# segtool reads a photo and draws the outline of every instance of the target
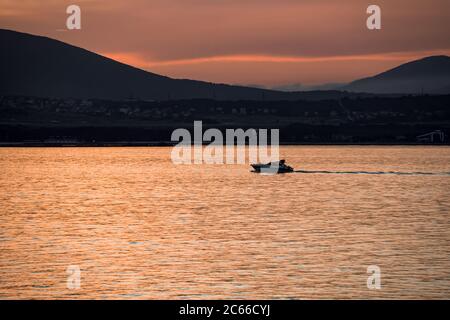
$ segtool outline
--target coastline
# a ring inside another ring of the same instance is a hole
[[[66,147],[81,147],[85,148],[94,147],[172,147],[178,144],[176,142],[166,141],[144,141],[140,142],[124,141],[118,142],[90,142],[92,143],[84,142],[0,142],[0,148],[10,148],[12,147],[29,148],[37,147],[42,148],[53,147],[57,148]],[[287,143],[280,143],[279,146],[423,146],[450,146],[448,143],[413,143],[415,142],[407,143],[379,142],[375,143],[371,142],[370,143],[358,142],[353,143],[349,142],[335,143],[319,142],[315,143],[311,142],[291,142]],[[209,143],[203,143],[204,147]]]

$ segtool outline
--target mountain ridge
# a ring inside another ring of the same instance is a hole
[[[450,93],[446,88],[450,88],[450,57],[443,55],[431,56],[408,62],[386,71],[373,76],[356,80],[340,88],[340,89],[355,92],[365,92],[377,94],[392,94],[396,93],[413,94],[421,94],[428,93],[432,94],[436,92],[446,94]]]
[[[221,84],[193,80],[175,79],[160,75],[125,64],[82,48],[77,47],[55,39],[0,28],[0,94],[9,94],[63,98],[94,98],[120,100],[135,98],[146,100],[164,100],[204,98],[223,100],[285,100],[335,98],[339,97],[343,94],[338,91],[327,91],[300,93],[300,92],[289,93],[271,90]]]
[[[209,99],[218,100],[315,100],[338,99],[343,97],[410,94],[450,94],[450,56],[432,56],[406,63],[371,77],[363,78],[342,86],[315,86],[309,91],[276,90],[284,88],[263,88],[224,84],[185,79],[176,79],[161,75],[126,64],[76,46],[52,38],[4,29],[0,29],[0,95],[23,95],[40,97],[101,99],[116,100],[136,99],[149,100]]]

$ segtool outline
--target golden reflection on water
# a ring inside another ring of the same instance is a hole
[[[407,176],[383,175],[315,174],[261,175],[250,173],[248,165],[172,165],[170,158],[171,148],[1,148],[0,153],[0,298],[40,298],[44,299],[97,298],[117,299],[226,298],[264,299],[273,298],[450,298],[450,176]],[[281,153],[295,169],[349,171],[397,171],[450,172],[450,147],[282,147]],[[72,264],[81,267],[81,289],[68,289],[66,268]],[[369,290],[366,284],[370,264],[381,267],[381,290]]]

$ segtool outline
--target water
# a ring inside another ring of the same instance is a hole
[[[0,148],[0,298],[106,298],[110,299],[217,298],[297,298],[450,298],[450,175],[450,147],[282,147],[281,152],[289,164],[303,171],[333,171],[326,173],[296,173],[281,175],[261,175],[250,173],[248,165],[226,165],[174,166],[170,160],[171,148]],[[367,266],[375,265],[381,268],[381,290],[367,289]],[[78,266],[81,270],[81,288],[67,289],[68,266]],[[442,173],[437,175],[407,174],[346,174],[346,172]]]

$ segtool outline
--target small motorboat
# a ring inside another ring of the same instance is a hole
[[[292,172],[295,170],[293,168],[285,164],[285,160],[278,160],[280,161],[276,161],[265,164],[251,164],[254,170],[254,172],[261,173],[287,173]]]

